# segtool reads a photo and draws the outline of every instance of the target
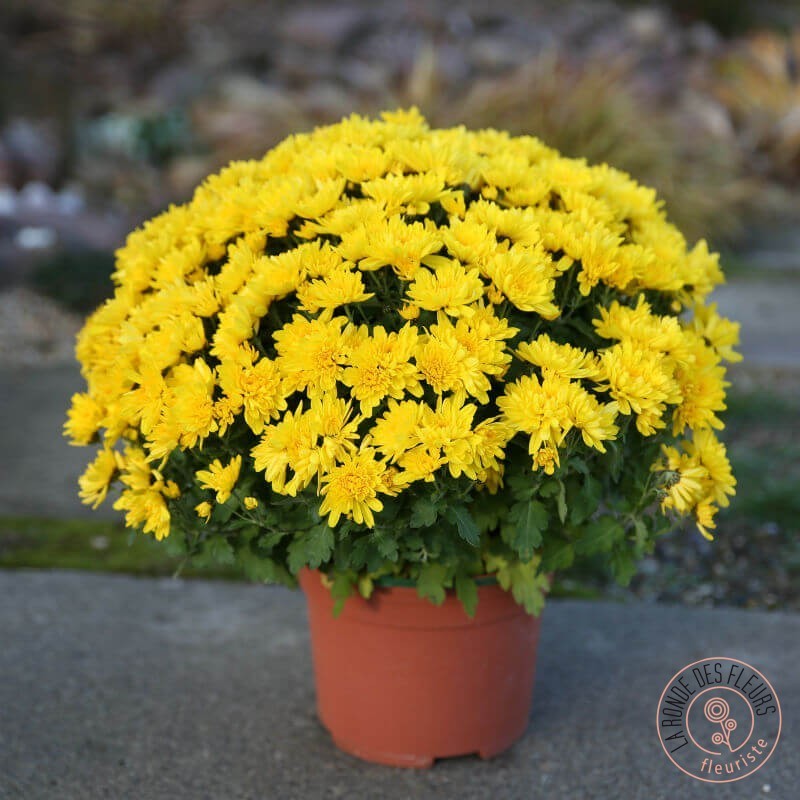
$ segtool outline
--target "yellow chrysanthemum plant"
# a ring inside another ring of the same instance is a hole
[[[678,517],[691,516],[710,539],[716,511],[726,504],[736,485],[718,433],[726,386],[724,361],[737,361],[738,326],[720,316],[705,298],[724,277],[704,241],[689,247],[652,192],[617,170],[561,156],[536,139],[492,130],[433,130],[414,108],[372,120],[356,117],[285,140],[260,160],[236,162],[206,180],[186,205],[172,207],[131,234],[117,255],[114,296],[90,316],[76,344],[88,390],[74,396],[65,429],[73,444],[100,446],[79,484],[82,501],[97,507],[115,482],[122,487],[113,507],[125,512],[127,526],[165,540],[190,557],[241,565],[252,578],[292,584],[303,566],[322,570],[340,601],[355,590],[368,596],[376,585],[409,582],[436,604],[452,589],[473,613],[479,581],[496,580],[533,614],[541,608],[550,573],[570,567],[576,556],[604,554],[622,581],[631,577],[637,560]]]

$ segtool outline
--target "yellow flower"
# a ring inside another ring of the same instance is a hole
[[[703,484],[707,477],[707,471],[693,459],[687,455],[679,453],[675,448],[662,446],[662,450],[666,458],[666,464],[663,468],[672,476],[665,488],[666,494],[662,503],[662,508],[673,509],[682,514],[690,513],[697,503],[701,501],[704,495]]]
[[[202,519],[206,522],[208,522],[211,516],[213,509],[212,505],[208,501],[204,501],[196,505],[194,509],[198,517]]]
[[[444,314],[440,314],[438,323],[432,326],[428,337],[421,337],[416,353],[417,366],[424,379],[438,395],[451,391],[460,396],[467,394],[476,398],[483,404],[488,403],[488,392],[491,387],[489,376],[503,373],[511,357],[504,352],[503,338],[509,331],[491,332],[487,325],[471,326],[469,320],[459,320],[455,327]]]
[[[450,254],[461,262],[484,270],[492,259],[498,248],[498,243],[494,235],[485,224],[470,219],[468,220],[451,220],[449,226],[441,230],[441,235]]]
[[[131,378],[137,386],[121,396],[120,404],[120,413],[133,425],[139,424],[143,434],[148,435],[160,419],[163,410],[166,385],[160,368],[154,364],[145,362],[138,370],[131,373]]]
[[[725,410],[725,388],[729,385],[724,379],[725,371],[723,367],[709,366],[703,368],[696,364],[693,369],[679,368],[676,372],[677,382],[680,388],[681,400],[673,415],[673,435],[681,435],[687,426],[694,431],[708,427],[719,429],[723,428],[723,422],[717,417],[716,412]]]
[[[408,321],[413,321],[419,318],[420,314],[420,308],[415,305],[406,303],[398,312],[402,318]]]
[[[543,371],[553,373],[569,379],[594,378],[597,374],[597,368],[593,354],[567,344],[559,344],[555,342],[546,334],[541,334],[537,339],[529,343],[525,341],[518,346],[517,355],[521,358],[540,367]]]
[[[426,215],[430,209],[430,204],[440,198],[444,192],[444,181],[441,172],[433,172],[411,175],[389,175],[362,183],[363,193],[384,205],[388,215],[400,212],[411,215]]]
[[[503,476],[504,474],[504,464],[499,464],[497,469],[488,468],[484,470],[479,471],[478,476],[478,489],[486,489],[491,495],[495,495],[504,484]]]
[[[504,448],[515,432],[508,424],[498,419],[487,419],[475,426],[472,444],[475,462],[482,471],[491,470],[498,471],[502,468],[500,462],[505,457]]]
[[[257,508],[259,503],[256,497],[250,496],[246,496],[243,500],[243,504],[247,510],[253,510]]]
[[[216,501],[221,504],[226,502],[230,497],[240,473],[242,458],[238,454],[232,458],[228,464],[223,466],[220,460],[216,459],[210,463],[208,470],[196,471],[195,476],[202,487],[216,492]]]
[[[371,441],[380,452],[394,461],[419,444],[418,431],[422,418],[423,404],[412,401],[405,401],[400,403],[392,399],[388,405],[388,410],[375,423],[370,432]]]
[[[359,262],[359,268],[363,270],[374,270],[386,265],[391,266],[398,276],[405,280],[412,280],[423,262],[436,266],[435,254],[442,248],[442,241],[437,231],[418,222],[406,225],[398,215],[385,220],[376,221],[365,233],[365,241],[364,250]],[[347,246],[349,237],[344,236],[340,249]]]
[[[68,412],[68,419],[64,426],[64,432],[71,439],[70,443],[74,445],[88,445],[94,440],[104,416],[103,410],[99,403],[87,393],[77,393],[72,396],[71,406]]]
[[[322,279],[312,281],[299,287],[297,291],[297,297],[300,302],[300,309],[314,313],[324,308],[333,308],[352,303],[361,303],[375,295],[366,292],[361,273],[343,265],[330,270]]]
[[[549,443],[541,446],[533,453],[533,467],[534,471],[540,468],[548,475],[553,475],[556,468],[560,466],[560,461],[558,451],[556,447]]]
[[[421,309],[433,311],[442,310],[453,316],[468,316],[473,310],[468,306],[482,296],[484,289],[477,269],[466,270],[457,262],[449,261],[432,272],[426,269],[419,269],[407,291],[410,300]]]
[[[406,392],[419,397],[422,393],[416,365],[411,361],[417,346],[418,334],[414,327],[407,324],[398,332],[387,333],[382,326],[375,326],[370,333],[366,327],[362,327],[354,339],[358,343],[353,346],[347,358],[347,366],[342,375],[341,382],[350,387],[353,399],[359,402],[361,413],[368,417],[374,408],[386,397],[401,399]]]
[[[161,540],[170,534],[170,515],[163,494],[156,489],[149,489],[142,491],[131,489],[125,489],[114,504],[114,510],[126,510],[126,526],[133,528],[142,528],[143,532],[154,534],[155,538]]]
[[[710,499],[706,498],[697,503],[694,509],[695,519],[696,525],[703,536],[708,540],[713,540],[713,534],[710,532],[716,528],[715,516],[718,511],[718,507],[713,504]]]
[[[653,315],[650,304],[640,295],[635,307],[624,306],[615,300],[608,308],[598,307],[600,318],[593,320],[593,324],[600,336],[604,338],[630,342],[640,348],[662,353],[667,353],[682,364],[689,360],[689,343],[677,319],[673,317]]]
[[[692,326],[696,333],[703,337],[722,359],[732,363],[742,361],[742,356],[733,349],[739,344],[739,337],[740,325],[722,317],[717,312],[717,304],[713,303],[708,306],[698,303],[693,306],[693,319]]]
[[[410,483],[419,480],[426,482],[433,482],[436,471],[446,463],[446,459],[438,448],[431,449],[424,446],[417,446],[403,454],[398,463],[402,470],[402,474],[405,480]]]
[[[418,429],[418,435],[421,445],[431,453],[440,452],[452,476],[458,478],[463,472],[472,479],[476,479],[475,462],[475,439],[472,429],[472,422],[477,407],[472,404],[463,405],[457,397],[449,397],[438,402],[435,410],[423,405],[421,422]]]
[[[651,427],[659,420],[656,427],[664,426],[660,419],[663,403],[678,404],[682,398],[679,386],[672,374],[672,365],[663,354],[640,348],[630,340],[625,341],[599,352],[600,388],[609,392],[623,414],[654,415],[645,419]]]
[[[82,502],[96,508],[105,500],[109,487],[119,468],[119,458],[115,451],[108,449],[102,449],[79,478],[80,496]]]
[[[312,401],[310,410],[304,415],[314,438],[322,440],[313,446],[310,463],[320,472],[330,471],[335,463],[358,448],[352,441],[358,438],[357,430],[360,418],[351,419],[351,403],[326,393],[320,398],[316,398]]]
[[[333,528],[342,516],[352,519],[357,523],[374,527],[374,512],[382,511],[383,505],[377,495],[383,486],[382,479],[385,469],[384,465],[375,459],[375,451],[371,448],[365,448],[358,453],[346,456],[342,464],[323,476],[321,493],[324,498],[320,507],[320,515],[328,515],[328,524]]]
[[[722,507],[727,507],[729,503],[728,495],[735,495],[736,481],[732,473],[725,446],[714,435],[712,431],[705,429],[694,433],[692,441],[686,443],[685,447],[688,454],[697,461],[707,471],[708,477],[707,493],[713,502]]]
[[[694,300],[702,302],[709,293],[718,285],[724,282],[724,277],[719,266],[719,255],[715,253],[710,253],[705,240],[700,240],[680,263],[679,272],[684,286],[691,287],[691,295]]]
[[[498,291],[507,298],[509,302],[521,311],[535,312],[549,321],[559,317],[560,311],[553,301],[555,282],[555,274],[550,257],[542,247],[515,247],[508,251],[497,253],[488,264],[485,271]]]
[[[342,317],[308,319],[296,314],[291,321],[273,335],[277,352],[276,364],[284,377],[287,393],[305,390],[310,398],[328,391],[333,391],[337,381],[341,379],[351,347],[352,331],[344,330],[348,318]]]
[[[633,276],[624,269],[624,264],[620,257],[620,238],[598,222],[573,240],[572,246],[565,247],[565,252],[572,258],[581,262],[582,268],[578,275],[579,290],[585,297],[600,281],[624,290]]]
[[[251,450],[255,471],[265,471],[265,477],[276,493],[292,496],[309,484],[317,471],[315,455],[316,436],[312,431],[309,418],[303,414],[301,405],[294,412],[288,411],[278,423],[265,427],[260,442]],[[287,468],[294,472],[287,482]]]
[[[193,447],[217,429],[213,401],[214,375],[203,359],[197,359],[192,366],[185,364],[175,367],[168,376],[165,406],[161,421],[153,429],[153,435],[163,425],[168,431],[172,430],[177,436],[178,444],[183,448]],[[151,454],[155,459],[166,454],[151,447]]]
[[[422,377],[439,396],[445,392],[459,390],[464,392],[462,379],[469,370],[477,371],[478,362],[476,358],[470,358],[465,348],[452,336],[446,336],[444,342],[436,336],[422,336],[415,355],[416,363]]]
[[[230,397],[225,396],[215,401],[214,406],[214,416],[217,423],[219,436],[224,436],[226,432],[233,422],[236,416],[241,409],[241,403],[233,401]]]
[[[569,380],[554,374],[548,374],[541,381],[535,376],[524,376],[515,382],[506,386],[504,394],[496,401],[503,414],[503,418],[514,431],[530,434],[530,452],[535,453],[545,442],[559,446],[573,425],[573,414],[570,404],[572,392]]]
[[[614,439],[618,432],[618,427],[615,423],[618,407],[616,403],[602,404],[591,394],[585,390],[578,384],[572,383],[569,388],[568,401],[572,423],[581,433],[583,440],[586,445],[604,453],[606,449],[601,442]]]
[[[259,358],[257,353],[250,345],[238,349],[236,358],[232,360],[225,360],[216,368],[219,385],[230,400],[231,410],[234,415],[243,407],[245,420],[252,431],[257,434],[261,432],[268,421],[278,416],[280,412],[286,409],[286,403],[281,373],[276,362],[266,358]]]

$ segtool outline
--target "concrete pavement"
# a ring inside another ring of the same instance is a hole
[[[139,579],[58,572],[0,572],[0,797],[10,800],[263,800],[316,800],[320,798],[429,798],[523,800],[548,797],[575,800],[691,800],[695,798],[796,798],[800,775],[797,738],[800,726],[800,616],[774,613],[553,600],[545,611],[532,719],[527,735],[511,751],[487,763],[471,757],[439,762],[430,771],[416,772],[370,765],[338,752],[316,719],[303,597],[278,588],[195,581]],[[775,755],[758,773],[735,783],[710,787],[680,773],[665,757],[654,728],[660,692],[674,673],[696,659],[722,655],[737,657],[759,668],[775,686],[784,710],[783,734]]]

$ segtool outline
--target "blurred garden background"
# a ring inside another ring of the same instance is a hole
[[[279,0],[143,0],[113,4],[96,0],[5,0],[0,16],[0,419],[0,567],[64,567],[167,575],[177,567],[149,538],[138,537],[132,546],[110,507],[95,516],[78,504],[76,482],[86,457],[60,440],[60,430],[69,396],[81,385],[72,350],[82,317],[110,294],[113,254],[128,230],[168,205],[188,199],[200,179],[232,159],[259,156],[285,136],[349,114],[417,104],[433,123],[490,126],[537,135],[566,154],[609,163],[658,188],[669,215],[691,241],[706,237],[722,254],[728,282],[715,296],[722,313],[741,321],[743,362],[732,367],[726,438],[739,483],[738,496],[722,516],[714,543],[687,529],[664,537],[627,588],[612,585],[600,564],[585,562],[557,584],[556,592],[576,596],[632,597],[704,605],[800,609],[800,119],[800,4],[794,0],[671,0],[663,3],[494,0],[490,3],[388,0],[302,3]]]

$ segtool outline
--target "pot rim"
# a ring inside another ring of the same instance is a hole
[[[376,588],[416,588],[416,582],[410,579],[406,578],[391,576],[384,576],[373,581]],[[498,581],[495,575],[482,575],[480,576],[473,576],[475,581],[478,586],[498,585]]]

